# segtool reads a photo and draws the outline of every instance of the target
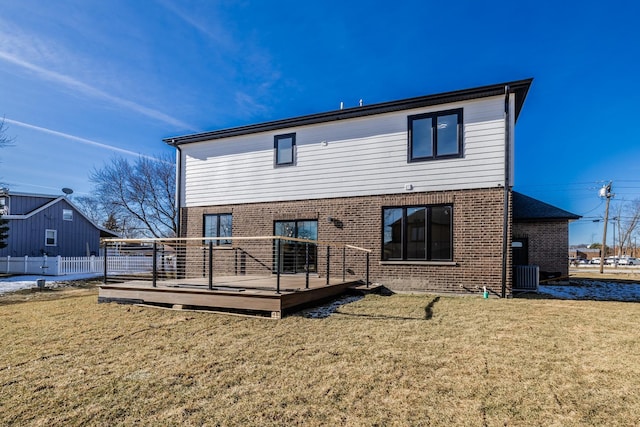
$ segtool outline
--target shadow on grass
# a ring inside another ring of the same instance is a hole
[[[440,296],[435,296],[424,308],[425,317],[396,316],[398,315],[373,314],[355,313],[350,313],[339,311],[337,311],[334,313],[342,316],[357,317],[373,319],[388,320],[431,320],[433,316],[433,308],[436,303],[440,300]]]
[[[426,320],[430,320],[433,316],[433,306],[440,300],[440,296],[436,296],[431,302],[429,302],[425,308],[425,318]]]

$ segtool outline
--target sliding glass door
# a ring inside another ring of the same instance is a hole
[[[275,263],[274,267],[279,268],[281,273],[288,273],[292,274],[305,272],[305,268],[308,248],[309,266],[309,272],[317,272],[317,248],[315,244],[294,241],[282,240],[281,243],[280,253],[278,253],[277,242],[274,247],[275,258]],[[317,220],[293,220],[289,221],[274,221],[274,235],[279,236],[311,240],[317,241]]]

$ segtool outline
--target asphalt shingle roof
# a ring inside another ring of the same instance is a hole
[[[552,220],[576,220],[580,218],[580,216],[520,193],[514,191],[512,194],[513,212],[513,220],[539,220],[543,219]]]

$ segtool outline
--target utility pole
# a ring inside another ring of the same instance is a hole
[[[599,197],[606,197],[606,203],[604,223],[603,238],[600,261],[600,274],[603,274],[604,266],[604,261],[606,254],[606,244],[607,226],[608,220],[610,199],[614,196],[611,192],[612,182],[610,181],[608,185],[602,187],[599,192]]]

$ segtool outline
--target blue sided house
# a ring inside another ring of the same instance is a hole
[[[84,214],[64,195],[60,196],[13,192],[1,188],[0,193],[0,215],[7,220],[9,229],[6,248],[0,249],[0,257],[12,256],[23,257],[21,256],[39,257],[44,255],[53,256],[73,257],[99,255],[100,237],[117,237],[115,233],[97,225]]]

